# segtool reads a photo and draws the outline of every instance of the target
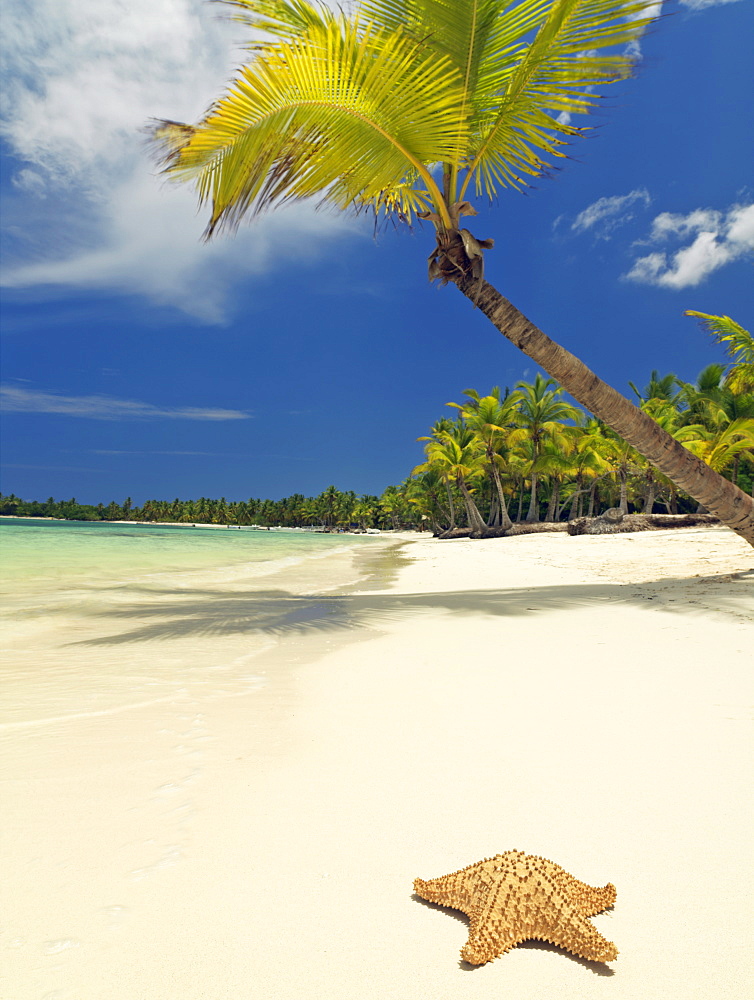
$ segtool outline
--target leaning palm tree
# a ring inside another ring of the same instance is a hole
[[[161,120],[153,125],[153,137],[165,156],[165,170],[176,179],[196,183],[200,201],[212,204],[207,235],[288,201],[316,196],[342,209],[372,208],[377,214],[408,222],[416,216],[435,225],[436,244],[430,257],[430,277],[457,286],[503,333],[578,400],[678,484],[754,545],[754,502],[668,436],[647,416],[593,374],[582,362],[547,337],[483,278],[483,254],[494,241],[478,239],[462,225],[462,217],[477,215],[469,197],[495,198],[504,186],[520,187],[564,156],[563,145],[584,131],[570,124],[570,115],[584,113],[597,103],[593,88],[631,75],[630,43],[642,34],[657,8],[655,0],[488,0],[364,0],[351,16],[308,0],[227,0],[254,33],[250,57],[227,92],[196,126]]]

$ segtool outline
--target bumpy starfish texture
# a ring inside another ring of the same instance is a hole
[[[600,962],[612,961],[619,955],[616,946],[601,936],[587,918],[612,906],[616,898],[616,889],[610,882],[603,888],[595,888],[577,880],[558,865],[543,858],[516,851],[508,851],[448,875],[427,881],[417,878],[414,883],[415,892],[424,899],[460,910],[470,917],[469,938],[460,955],[470,964],[480,965],[502,955],[525,940],[534,939],[550,942],[582,958]]]

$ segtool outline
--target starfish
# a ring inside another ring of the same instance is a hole
[[[417,878],[414,883],[415,892],[424,899],[460,910],[470,917],[469,939],[461,951],[461,957],[470,964],[480,965],[502,955],[525,940],[534,939],[550,942],[582,958],[600,962],[613,961],[618,953],[616,946],[601,936],[587,918],[612,906],[616,898],[616,889],[610,882],[603,888],[595,888],[577,880],[558,865],[543,858],[516,851],[507,851],[451,874],[427,881]]]

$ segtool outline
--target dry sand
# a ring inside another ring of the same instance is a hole
[[[197,686],[128,710],[87,713],[43,725],[6,727],[3,735],[3,849],[7,871],[3,903],[3,1000],[353,1000],[463,1000],[467,998],[663,1000],[737,1000],[752,995],[753,803],[750,715],[754,641],[754,552],[722,527],[596,537],[537,535],[480,542],[411,538],[392,579],[381,588],[330,595],[319,618],[310,614],[280,644],[255,658],[267,682],[256,688],[225,673],[214,689]],[[462,915],[420,902],[411,894],[414,877],[432,878],[511,848],[545,856],[592,885],[616,884],[618,904],[593,922],[621,951],[610,967],[579,960],[552,946],[531,942],[478,969],[459,962],[468,924]],[[160,637],[145,636],[137,653],[160,656]],[[238,642],[218,629],[215,642]]]

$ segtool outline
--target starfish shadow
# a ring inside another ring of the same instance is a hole
[[[596,975],[609,978],[615,975],[615,970],[603,963],[589,960],[573,954],[565,949],[549,942],[533,939],[519,943],[516,947],[530,950],[555,953],[565,957]],[[470,923],[469,919],[462,911],[426,900],[415,892],[411,898],[429,909],[441,912],[451,917],[464,925],[468,931]],[[485,967],[481,965],[474,965],[459,958],[458,965],[461,970],[467,972],[474,972]],[[613,911],[613,906],[602,912],[608,913]]]
[[[568,958],[573,962],[580,965],[595,974],[602,977],[611,977],[615,975],[615,970],[609,966],[601,962],[597,962],[577,956],[563,948],[549,942],[533,939],[521,943],[516,947],[532,950],[556,953]]]

